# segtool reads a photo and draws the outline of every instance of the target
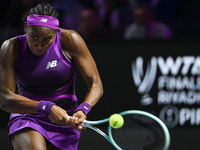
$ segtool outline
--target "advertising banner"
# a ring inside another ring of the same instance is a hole
[[[200,125],[200,57],[198,54],[200,45],[198,41],[181,41],[175,40],[173,41],[151,40],[145,41],[124,41],[112,43],[113,42],[89,43],[88,46],[97,64],[104,86],[104,95],[97,106],[94,114],[97,114],[103,107],[104,111],[99,114],[99,118],[105,118],[105,116],[113,113],[131,109],[137,109],[147,111],[157,116],[170,128],[190,126],[196,126]]]

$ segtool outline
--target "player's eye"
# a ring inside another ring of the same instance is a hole
[[[33,35],[30,37],[34,40],[38,39],[37,38],[37,37]]]
[[[47,42],[51,40],[51,38],[46,38],[45,41],[47,41]]]
[[[46,36],[43,40],[44,42],[48,42],[53,38],[51,36],[47,37]]]

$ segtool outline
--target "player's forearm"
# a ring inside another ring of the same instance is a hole
[[[18,95],[14,93],[8,92],[8,93],[1,94],[3,93],[1,93],[0,105],[2,110],[6,111],[10,113],[23,113],[21,114],[28,113],[37,113],[36,110],[36,108],[39,102],[31,100],[25,97]]]
[[[84,102],[88,103],[92,108],[99,100],[103,94],[103,86],[101,81],[100,78],[98,82],[96,82],[92,83],[91,87],[89,89],[88,93],[86,94]]]

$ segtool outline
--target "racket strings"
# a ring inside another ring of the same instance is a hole
[[[143,115],[137,114],[130,114],[124,116],[124,126],[118,129],[112,129],[112,136],[116,144],[124,150],[161,150],[163,147],[165,143],[165,135],[163,130],[161,126],[158,122],[151,118]]]

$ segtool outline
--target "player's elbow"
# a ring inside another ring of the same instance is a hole
[[[1,90],[0,95],[0,108],[5,111],[7,111],[9,108],[9,102],[8,97],[9,97],[8,93],[2,92]]]
[[[3,97],[1,97],[0,100],[0,107],[2,110],[6,110],[7,105],[6,102],[5,98]]]
[[[0,107],[1,109],[6,111],[6,110],[8,106],[7,107],[7,102],[4,97],[1,97],[0,100]]]

